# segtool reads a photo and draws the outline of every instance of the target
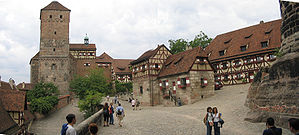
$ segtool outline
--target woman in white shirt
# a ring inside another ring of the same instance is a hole
[[[213,121],[212,108],[210,107],[207,108],[207,113],[205,117],[206,123],[205,123],[207,127],[207,135],[211,135],[213,123]]]
[[[214,135],[220,135],[220,127],[219,123],[218,123],[221,117],[220,113],[219,113],[217,108],[215,106],[213,109],[213,115],[214,129]]]

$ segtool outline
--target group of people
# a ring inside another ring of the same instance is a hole
[[[269,117],[266,122],[266,127],[268,128],[263,131],[263,135],[282,135],[282,129],[275,126],[275,122],[273,118],[271,117]],[[289,129],[294,135],[299,135],[299,119],[294,118],[290,118],[288,121]]]
[[[114,109],[112,101],[109,106],[107,102],[106,102],[103,108],[104,122],[104,127],[109,127],[109,125],[114,125],[114,113],[115,113],[117,118],[118,118],[118,123],[120,127],[122,127],[123,119],[125,116],[124,108],[123,108],[119,102],[118,103],[118,107],[115,109]],[[116,111],[116,113],[114,112]]]
[[[137,109],[141,110],[140,106],[140,102],[137,98],[136,101],[133,97],[132,100],[130,97],[129,99],[130,104],[131,103],[133,110],[139,110]]]
[[[224,122],[221,117],[221,113],[219,113],[217,107],[214,107],[213,109],[210,107],[207,108],[207,113],[204,118],[204,122],[207,128],[207,135],[211,135],[212,131],[212,127],[214,127],[214,134],[216,135],[220,135],[220,128]]]

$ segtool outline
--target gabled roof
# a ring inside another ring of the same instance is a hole
[[[157,53],[160,48],[164,46],[166,48],[167,48],[163,43],[162,45],[158,45],[158,47],[157,48],[153,50],[149,50],[142,54],[139,58],[135,60],[130,63],[132,65],[145,61],[152,57]]]
[[[0,81],[1,85],[0,86],[0,91],[1,89],[4,90],[18,90],[14,87],[16,86],[11,86],[8,82]]]
[[[129,67],[130,66],[130,62],[134,61],[130,59],[114,59],[112,65],[115,73],[118,74],[131,74],[131,71]]]
[[[56,1],[52,1],[51,3],[42,9],[40,10],[54,10],[67,11],[71,11],[71,10],[63,6],[63,5]]]
[[[96,62],[110,63],[113,61],[113,58],[106,53],[104,51],[104,53],[97,57],[96,58]]]
[[[31,64],[32,60],[40,58],[39,57],[39,52],[33,57],[32,57],[29,64]]]
[[[162,77],[166,76],[179,74],[182,73],[186,73],[190,71],[191,67],[196,59],[196,57],[203,57],[207,58],[207,53],[199,47],[197,47],[186,51],[175,54],[168,57],[159,74],[158,77]]]
[[[96,45],[94,44],[90,44],[87,46],[84,44],[69,44],[69,50],[72,51],[81,51],[79,50],[86,51],[96,51]]]
[[[26,101],[25,102],[26,92],[22,91],[10,90],[0,90],[0,100],[2,103],[5,110],[10,111],[22,111],[22,113],[25,109]]]
[[[206,48],[206,53],[210,53],[209,60],[212,62],[216,61],[220,61],[228,59],[233,59],[237,57],[246,56],[260,51],[263,52],[271,50],[273,51],[274,49],[280,47],[281,41],[280,27],[282,22],[280,18],[279,20],[276,20],[264,23],[262,22],[259,24],[244,28],[226,33],[218,35],[212,41]],[[268,46],[268,47],[263,48],[262,49],[261,42],[269,41]],[[248,45],[246,51],[241,51],[240,46],[245,46]],[[224,55],[222,56],[219,55],[219,51],[223,51],[224,50],[226,51]]]
[[[0,100],[0,117],[1,115],[0,119],[1,123],[0,121],[0,133],[4,133],[10,129],[11,129],[18,126],[19,125],[15,122],[4,108]]]

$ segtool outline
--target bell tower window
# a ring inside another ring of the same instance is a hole
[[[86,33],[86,37],[84,39],[84,43],[87,47],[89,44],[89,39]]]

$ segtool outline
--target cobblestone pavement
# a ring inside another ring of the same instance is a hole
[[[30,132],[33,132],[34,134],[41,135],[60,135],[61,126],[65,123],[67,123],[66,118],[65,118],[67,114],[72,113],[76,115],[77,124],[74,127],[84,120],[83,114],[79,111],[79,108],[77,108],[77,100],[75,100],[75,103],[71,104],[70,104],[51,114],[45,118],[42,118],[44,119],[34,121],[30,130]]]
[[[133,111],[128,102],[123,101],[122,103],[124,107],[126,113],[126,117],[124,119],[124,126],[120,127],[116,124],[109,127],[101,127],[99,131],[101,135],[206,135],[206,128],[202,121],[205,114],[207,106],[217,107],[219,111],[223,114],[223,118],[225,122],[221,131],[221,135],[257,135],[262,134],[263,130],[266,128],[264,123],[251,123],[244,120],[246,113],[250,110],[244,106],[245,101],[249,85],[237,85],[235,86],[227,86],[216,92],[214,96],[210,98],[204,99],[196,103],[179,107],[165,107],[161,106],[149,107],[143,107],[142,110]],[[292,135],[287,129],[283,129],[283,135]],[[117,120],[114,121],[117,123]]]

